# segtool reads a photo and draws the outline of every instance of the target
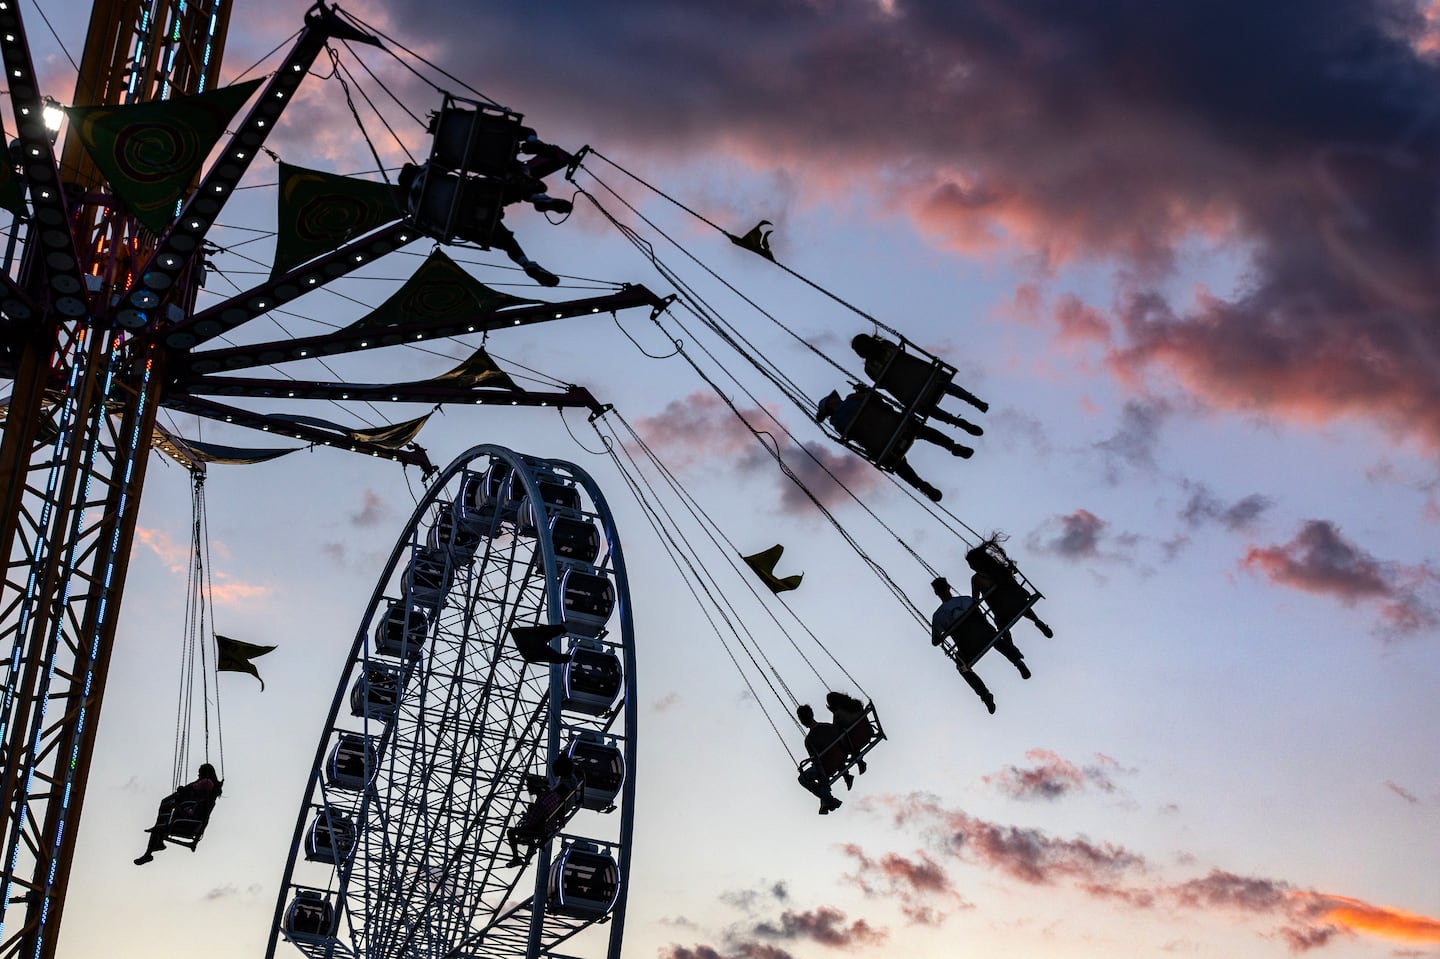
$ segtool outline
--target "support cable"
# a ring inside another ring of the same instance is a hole
[[[714,618],[697,591],[693,580],[686,575],[677,553],[677,549],[668,532],[663,527],[649,500],[643,495],[640,484],[625,467],[616,454],[612,440],[600,431],[597,425],[596,431],[607,453],[639,504],[648,522],[659,538],[673,564],[735,667],[751,696],[759,706],[766,720],[792,762],[798,765],[798,761],[767,707],[765,699],[759,696],[751,679],[717,625]],[[777,692],[776,701],[781,700]]]

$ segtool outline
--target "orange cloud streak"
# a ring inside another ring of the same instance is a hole
[[[1390,907],[1373,905],[1353,898],[1309,893],[1300,896],[1314,899],[1323,920],[1350,930],[1406,943],[1440,944],[1440,919],[1433,918]]]

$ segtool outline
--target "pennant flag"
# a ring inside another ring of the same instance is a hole
[[[738,237],[733,234],[725,233],[731,242],[774,262],[774,256],[770,247],[770,237],[774,230],[765,230],[764,227],[773,225],[767,220],[763,220],[742,237]]]
[[[133,104],[66,107],[73,130],[117,196],[143,225],[159,234],[174,220],[179,202],[194,183],[202,165],[236,113],[263,82],[262,78],[195,95]]]
[[[164,430],[158,424],[152,445],[190,469],[195,462],[229,465],[250,465],[271,460],[295,451],[302,447],[294,447],[274,449],[236,447],[187,439]]]
[[[521,390],[506,373],[498,367],[483,347],[478,347],[468,359],[450,371],[433,378],[436,382],[452,382],[467,386],[480,386],[500,388],[517,391]]]
[[[803,573],[779,578],[774,573],[774,569],[783,552],[783,545],[778,544],[768,549],[749,556],[742,556],[743,559],[773,593],[777,593],[797,589],[803,578]]]
[[[272,414],[273,418],[294,424],[336,431],[345,435],[356,441],[371,443],[389,449],[398,449],[411,442],[428,420],[430,414],[397,424],[353,429],[321,418],[298,414]]]
[[[570,653],[556,651],[550,644],[553,639],[566,633],[568,629],[562,624],[549,625],[522,626],[512,627],[509,631],[522,658],[528,663],[541,663],[562,664],[570,661]]]
[[[414,419],[393,425],[349,431],[351,436],[358,441],[370,443],[389,449],[399,449],[413,440],[429,419],[430,413]]]
[[[252,660],[275,649],[277,647],[252,644],[216,634],[217,651],[218,650],[216,671],[233,671],[251,674],[261,682],[262,692],[265,684]]]
[[[306,169],[280,162],[276,253],[271,275],[272,279],[303,263],[332,251],[346,243],[402,216],[397,189],[388,184]]]
[[[26,214],[23,188],[12,164],[6,159],[0,161],[0,207],[13,213],[18,217]]]
[[[371,313],[347,327],[346,332],[420,322],[438,322],[467,319],[479,313],[488,312],[508,306],[541,302],[536,300],[517,297],[489,288],[471,276],[440,250],[436,249],[404,285]]]

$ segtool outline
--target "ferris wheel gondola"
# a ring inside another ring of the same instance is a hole
[[[290,944],[309,957],[537,957],[557,955],[619,959],[633,818],[635,743],[634,647],[624,563],[610,512],[591,478],[572,464],[523,456],[495,446],[477,446],[449,466],[424,496],[395,545],[359,626],[316,751],[280,892],[267,957]],[[542,637],[543,656],[521,646],[511,631]],[[566,798],[543,816],[534,810],[548,790]],[[529,853],[511,856],[514,836],[523,839]],[[572,777],[563,788],[553,778],[559,768]]]

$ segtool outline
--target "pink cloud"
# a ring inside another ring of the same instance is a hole
[[[889,811],[896,826],[921,829],[944,855],[1028,885],[1067,886],[1081,894],[1123,908],[1148,911],[1165,908],[1205,913],[1221,917],[1257,917],[1273,924],[1265,935],[1278,938],[1294,953],[1325,947],[1339,936],[1366,936],[1406,944],[1440,944],[1440,919],[1354,898],[1298,888],[1282,880],[1242,875],[1219,869],[1177,883],[1160,878],[1142,856],[1110,843],[1056,837],[1041,830],[999,825],[939,804],[932,796],[915,795],[881,798],[874,805]],[[874,863],[862,854],[851,853],[866,862]]]
[[[1332,596],[1348,606],[1367,601],[1377,606],[1386,631],[1398,635],[1411,635],[1428,629],[1440,622],[1433,599],[1440,577],[1426,565],[1411,566],[1380,560],[1341,535],[1339,528],[1327,520],[1308,520],[1288,544],[1249,547],[1240,565],[1278,584],[1313,593]]]
[[[1111,794],[1117,789],[1111,775],[1120,768],[1118,763],[1110,757],[1097,755],[1095,763],[1082,767],[1049,750],[1037,748],[1026,752],[1026,758],[1032,760],[1034,765],[1027,767],[1007,766],[998,774],[983,777],[983,781],[993,785],[1010,798],[1025,800],[1039,799],[1053,801],[1076,792],[1092,789]]]

